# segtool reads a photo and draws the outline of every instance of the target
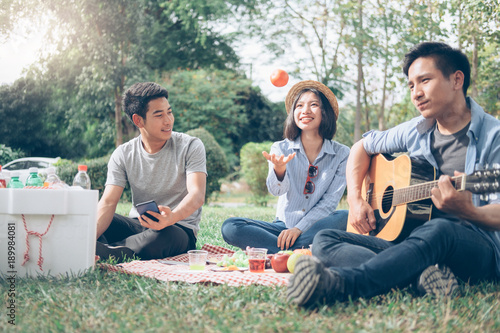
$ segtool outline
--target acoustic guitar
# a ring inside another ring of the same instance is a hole
[[[381,154],[372,157],[369,169],[362,184],[362,196],[374,210],[376,221],[376,228],[367,234],[387,240],[398,242],[406,238],[412,230],[429,220],[435,215],[442,213],[432,204],[431,195],[432,188],[437,187],[437,172],[428,162],[409,158],[407,155],[401,155],[396,158]],[[479,170],[470,175],[464,175],[452,177],[452,183],[458,191],[467,190],[476,194],[499,192],[500,172],[500,167],[487,170]],[[349,219],[347,228],[348,232],[358,233],[351,225]]]

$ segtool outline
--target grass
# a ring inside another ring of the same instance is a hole
[[[98,270],[90,270],[81,277],[17,279],[16,284],[16,327],[10,326],[7,315],[8,284],[2,280],[0,284],[0,294],[4,300],[0,312],[0,332],[213,332],[404,332],[408,331],[431,332],[500,332],[500,284],[486,283],[474,286],[460,284],[460,295],[448,301],[416,296],[411,289],[395,290],[387,294],[367,300],[362,299],[309,311],[287,304],[285,296],[286,288],[257,286],[231,287],[224,285],[214,285],[160,282],[153,279]],[[274,209],[248,206],[230,208],[218,206],[205,206],[203,212],[198,247],[205,243],[226,246],[220,234],[220,226],[225,219],[231,216],[250,216],[265,220],[272,220]],[[126,212],[130,206],[120,205],[121,210]]]

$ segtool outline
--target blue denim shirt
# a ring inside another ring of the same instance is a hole
[[[274,165],[269,161],[269,171],[266,184],[271,194],[279,197],[276,215],[278,220],[284,221],[287,228],[296,227],[302,231],[306,231],[317,221],[328,216],[334,212],[344,192],[346,185],[345,173],[347,160],[350,149],[346,146],[331,140],[324,140],[321,150],[313,164],[318,167],[318,175],[310,180],[314,183],[314,192],[310,194],[304,194],[304,187],[308,176],[309,162],[304,150],[300,137],[293,141],[287,139],[274,143],[271,148],[271,154],[287,156],[296,151],[296,155],[287,165],[285,176],[282,182],[278,180],[274,171]]]
[[[420,116],[386,131],[369,131],[363,135],[363,144],[367,154],[408,152],[411,158],[424,159],[437,169],[437,163],[431,152],[431,134],[436,125],[435,120]],[[471,122],[467,135],[469,139],[465,162],[465,174],[472,174],[477,167],[491,166],[495,163],[500,164],[500,121],[484,111],[472,98],[468,97],[467,104],[471,110]],[[497,273],[500,277],[500,231],[487,231],[474,225],[473,228],[482,234],[494,244],[497,262]],[[477,206],[488,204],[500,204],[500,192],[490,196],[489,202],[481,201],[479,195],[473,195],[473,203]]]

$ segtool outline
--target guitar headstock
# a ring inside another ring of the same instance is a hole
[[[491,193],[500,192],[500,164],[495,164],[491,167],[487,167],[483,169],[479,169],[470,175],[466,176],[466,181],[464,189],[476,194],[486,194]]]

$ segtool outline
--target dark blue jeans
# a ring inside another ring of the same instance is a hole
[[[318,233],[314,239],[312,253],[317,257],[329,268],[336,271],[345,279],[345,297],[370,297],[387,292],[394,288],[401,288],[415,282],[424,269],[435,264],[443,264],[449,266],[456,276],[466,281],[474,282],[495,279],[496,265],[494,249],[491,243],[483,235],[472,229],[468,223],[463,221],[438,218],[431,220],[414,230],[407,239],[397,244],[373,237],[334,230],[325,230]]]
[[[244,249],[248,246],[252,247],[267,248],[269,253],[276,253],[281,250],[277,245],[277,240],[279,235],[282,231],[287,229],[284,222],[278,220],[271,223],[269,222],[254,220],[248,218],[234,217],[226,220],[221,227],[221,232],[224,239],[228,244]],[[290,249],[308,248],[312,242],[314,237],[320,230],[329,229],[333,229],[346,230],[348,211],[344,210],[338,210],[327,217],[317,221],[314,225],[299,236],[294,244]]]
[[[158,231],[141,226],[137,218],[130,218],[118,214],[114,214],[113,220],[108,228],[98,240],[104,243],[114,246],[124,246],[133,250],[137,256],[144,260],[156,259],[160,259],[181,254],[196,248],[196,238],[192,230],[178,224],[175,224]]]

